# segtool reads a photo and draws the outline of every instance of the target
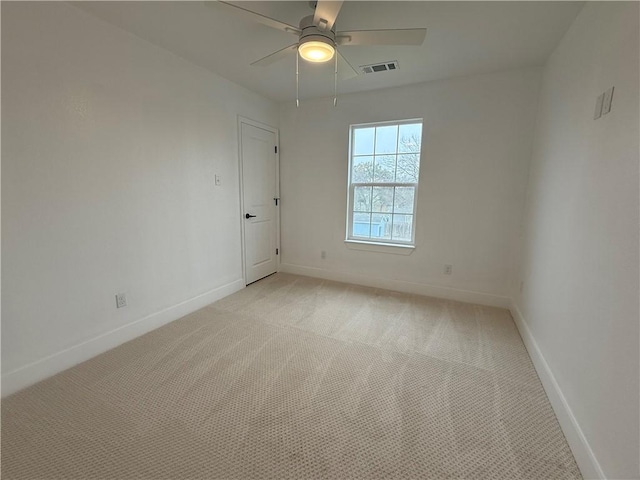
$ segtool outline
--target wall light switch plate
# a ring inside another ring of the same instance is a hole
[[[613,94],[614,90],[614,87],[610,87],[604,94],[604,97],[602,109],[602,115],[606,115],[607,114],[611,111]]]
[[[596,102],[594,114],[594,120],[596,120],[601,117],[602,113],[602,109],[604,101],[604,98],[605,94],[603,93],[597,97]]]
[[[220,186],[221,184],[221,179],[219,175],[217,174],[215,174],[214,177],[215,184],[216,186]]]

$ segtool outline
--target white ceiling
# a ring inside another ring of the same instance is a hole
[[[349,93],[434,80],[543,64],[577,15],[584,2],[559,2],[407,1],[346,1],[336,23],[337,30],[427,27],[426,41],[421,47],[409,46],[340,46],[341,53],[355,66],[394,60],[400,62],[398,71],[359,76],[339,82],[339,93]],[[226,78],[277,101],[286,101],[295,99],[295,55],[266,67],[251,67],[249,63],[297,41],[295,36],[249,21],[212,2],[161,1],[97,2],[73,2],[76,6]],[[333,95],[333,64],[312,65],[301,61],[300,84],[300,99]],[[307,1],[259,1],[241,3],[243,7],[297,26],[300,18],[313,13]]]

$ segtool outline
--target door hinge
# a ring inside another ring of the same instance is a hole
[[[279,250],[280,249],[276,248],[276,255],[279,255]]]
[[[276,146],[274,148],[275,150],[276,155],[278,152],[278,147]]]
[[[279,197],[274,197],[275,204],[277,207],[280,199]]]

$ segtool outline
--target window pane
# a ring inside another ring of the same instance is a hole
[[[355,212],[371,212],[371,191],[372,187],[354,187],[354,201],[353,208]]]
[[[410,123],[402,124],[383,123],[355,126],[351,126],[349,172],[350,184],[349,188],[350,202],[348,215],[351,238],[357,240],[387,243],[412,243],[415,226],[415,204],[418,193],[417,189],[419,177],[422,135],[422,123],[418,119]]]
[[[397,141],[398,128],[397,124],[392,126],[378,127],[376,129],[375,152],[377,154],[396,153]]]
[[[399,128],[398,151],[401,152],[418,152],[421,150],[421,146],[422,124],[408,124],[406,125],[401,125]]]
[[[374,213],[371,217],[371,238],[376,239],[384,239],[391,240],[391,221],[392,219],[390,214],[378,214]]]
[[[352,231],[354,237],[363,237],[370,238],[370,213],[353,213],[353,226]]]
[[[395,155],[385,155],[381,156],[375,156],[374,177],[374,182],[393,182],[395,175]]]
[[[393,193],[394,187],[373,187],[372,210],[374,212],[381,213],[392,212],[393,204]]]
[[[396,182],[418,183],[419,173],[419,154],[403,154],[398,156],[397,163]]]
[[[400,241],[411,241],[412,237],[413,221],[413,215],[402,215],[394,214],[393,218],[392,239]]]
[[[394,209],[394,213],[406,213],[413,214],[414,202],[415,187],[395,187]]]
[[[373,179],[373,157],[369,156],[362,157],[353,157],[352,178],[352,182],[356,183],[360,183],[371,182]]]
[[[369,128],[360,128],[354,130],[354,136],[353,155],[372,155],[374,152],[374,137],[375,127]]]

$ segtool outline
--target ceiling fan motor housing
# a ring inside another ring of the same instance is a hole
[[[315,41],[326,43],[335,49],[335,31],[333,28],[329,30],[323,30],[313,23],[314,16],[306,16],[300,22],[299,27],[302,32],[299,38],[299,44],[301,45],[306,42]]]

